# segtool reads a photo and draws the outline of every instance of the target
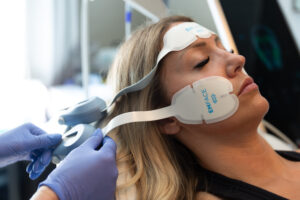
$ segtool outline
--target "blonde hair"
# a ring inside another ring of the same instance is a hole
[[[116,193],[117,199],[121,199],[122,194],[134,187],[135,188],[133,196],[127,196],[128,200],[134,198],[146,200],[169,200],[180,199],[191,200],[195,198],[196,184],[197,186],[196,160],[193,154],[184,146],[171,136],[160,133],[157,122],[145,122],[143,123],[131,123],[117,128],[109,134],[117,143],[117,163],[119,171],[119,175]],[[109,73],[109,78],[113,85],[116,92],[138,81],[148,74],[154,66],[159,52],[162,47],[162,39],[165,32],[172,23],[178,22],[193,21],[190,18],[181,16],[172,16],[161,20],[157,23],[138,30],[120,48]],[[133,111],[150,110],[165,106],[166,102],[160,82],[160,70],[158,69],[155,76],[149,85],[144,89],[140,91],[127,94],[120,97],[108,115],[106,122],[122,113]]]

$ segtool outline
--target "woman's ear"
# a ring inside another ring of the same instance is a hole
[[[181,127],[178,121],[175,117],[170,118],[164,119],[159,121],[159,128],[162,133],[171,135],[179,133],[179,132],[181,128]]]

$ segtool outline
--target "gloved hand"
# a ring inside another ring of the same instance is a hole
[[[44,170],[47,167],[51,160],[52,149],[51,148],[58,144],[61,140],[61,134],[48,134],[36,126],[30,123],[27,123],[4,133],[0,134],[0,167],[1,167],[23,160],[30,160],[32,161],[28,166],[27,170],[29,174],[30,178],[34,179],[38,177]]]
[[[75,149],[58,165],[56,169],[52,171],[44,182],[40,183],[39,187],[45,185],[51,188],[58,196],[60,200],[82,200],[87,199],[91,200],[95,199],[100,200],[113,200],[116,186],[116,180],[118,175],[118,171],[116,165],[116,145],[112,139],[108,137],[104,138],[100,129],[97,129],[91,137],[80,146]],[[97,151],[97,147],[101,144],[102,138],[103,140],[103,146]]]

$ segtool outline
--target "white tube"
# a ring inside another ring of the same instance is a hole
[[[81,13],[81,59],[82,79],[82,84],[85,94],[86,98],[90,97],[89,96],[88,86],[89,78],[89,35],[88,16],[88,5],[89,1],[87,0],[82,0]]]

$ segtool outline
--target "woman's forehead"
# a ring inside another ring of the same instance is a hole
[[[208,38],[199,38],[185,48],[181,50],[172,52],[171,53],[179,56],[179,59],[181,59],[187,51],[194,49],[201,49],[201,48],[205,49],[205,46],[206,48],[208,42],[212,41],[212,40],[216,42],[214,43],[218,43],[220,41],[219,37],[215,34],[213,34]]]

